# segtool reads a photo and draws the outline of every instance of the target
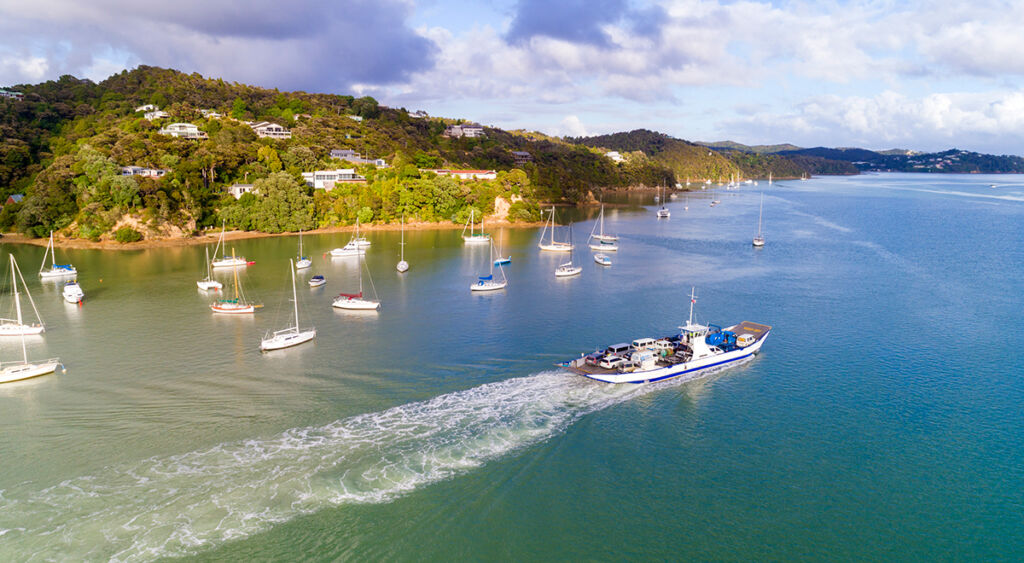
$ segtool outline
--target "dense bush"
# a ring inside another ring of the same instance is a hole
[[[136,242],[142,240],[143,236],[140,232],[129,226],[123,226],[115,231],[115,240],[120,243],[127,243]]]

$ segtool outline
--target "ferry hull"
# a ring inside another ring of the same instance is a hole
[[[604,373],[596,373],[578,368],[576,363],[583,361],[580,359],[564,363],[560,365],[569,371],[597,381],[619,384],[623,383],[636,384],[650,383],[665,380],[714,368],[721,368],[756,355],[769,333],[765,333],[757,340],[749,346],[720,354],[670,366],[643,371],[636,371],[625,373],[612,372]]]

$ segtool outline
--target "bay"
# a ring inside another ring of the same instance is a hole
[[[317,290],[300,287],[301,314],[320,331],[316,343],[268,355],[257,351],[260,335],[285,325],[290,311],[287,260],[297,249],[296,237],[238,240],[232,246],[255,263],[240,275],[244,288],[267,305],[251,319],[214,317],[194,282],[202,277],[203,247],[114,252],[58,249],[58,260],[74,262],[87,297],[81,308],[60,301],[58,285],[32,279],[43,249],[0,243],[18,259],[48,329],[43,338],[29,341],[30,356],[61,356],[68,373],[0,387],[0,558],[148,560],[181,554],[203,559],[626,559],[1017,559],[1024,550],[1024,446],[1022,322],[1024,177],[886,174],[780,183],[692,194],[669,203],[672,219],[657,221],[649,194],[620,195],[606,211],[606,229],[622,237],[610,269],[593,264],[590,251],[576,252],[585,270],[579,278],[554,279],[553,270],[564,257],[537,251],[538,229],[508,229],[494,233],[511,259],[507,291],[473,296],[467,286],[489,269],[487,249],[464,247],[458,231],[406,231],[408,274],[396,273],[398,232],[370,232],[366,263],[383,305],[379,313],[348,313],[330,308],[331,297],[357,284],[356,261],[323,257],[348,234],[304,236],[304,246],[329,284]],[[670,333],[686,318],[690,286],[697,286],[699,319],[726,325],[748,319],[775,327],[757,359],[696,381],[632,387],[606,387],[559,372],[553,363],[613,342]],[[561,210],[581,244],[593,225],[597,209]],[[766,248],[751,248],[763,189]],[[19,342],[0,342],[0,360],[20,354]]]

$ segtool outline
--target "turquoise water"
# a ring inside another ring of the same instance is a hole
[[[553,270],[563,257],[537,253],[537,229],[496,233],[512,260],[505,292],[473,296],[467,286],[488,267],[487,249],[464,248],[457,230],[408,232],[408,274],[396,274],[398,233],[371,233],[367,262],[382,311],[356,314],[330,309],[330,297],[357,284],[355,261],[323,259],[322,253],[345,242],[347,235],[307,236],[303,241],[329,285],[314,291],[300,285],[301,315],[320,332],[315,344],[263,356],[257,350],[260,335],[288,323],[287,258],[295,253],[295,238],[258,239],[234,243],[255,264],[241,276],[244,288],[267,305],[253,319],[212,317],[194,283],[200,276],[203,248],[116,252],[58,250],[79,268],[87,300],[81,308],[60,302],[58,287],[34,279],[43,249],[3,244],[17,256],[47,327],[46,337],[28,343],[31,357],[62,356],[69,373],[0,387],[0,559],[147,559],[186,555],[202,559],[623,559],[1019,559],[1024,552],[1024,382],[1024,332],[1019,327],[1024,309],[1024,177],[878,175],[779,183],[765,190],[765,249],[752,249],[761,186],[716,194],[723,203],[711,209],[707,193],[671,201],[672,219],[657,221],[650,200],[607,210],[606,229],[622,236],[613,267],[604,270],[579,251],[584,271],[580,278],[555,280]],[[624,387],[600,385],[559,372],[551,364],[602,344],[669,333],[686,318],[690,286],[697,286],[699,319],[726,325],[746,319],[773,325],[773,332],[757,359],[696,381]],[[576,242],[588,235],[596,210],[577,211]],[[0,360],[20,355],[20,343],[0,343]]]

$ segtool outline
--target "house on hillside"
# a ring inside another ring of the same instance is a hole
[[[458,125],[449,125],[441,136],[452,138],[466,137],[471,138],[484,137],[484,128],[478,123],[471,122]]]
[[[420,172],[432,172],[440,176],[449,176],[464,180],[492,180],[497,178],[497,172],[493,170],[464,170],[442,169],[424,169]]]
[[[263,138],[290,139],[292,135],[290,131],[284,127],[274,123],[264,121],[259,123],[249,124],[258,137]]]
[[[347,115],[347,117],[353,120],[358,122],[362,122],[363,121],[363,117],[356,115]]]
[[[122,175],[127,176],[136,176],[147,177],[156,179],[165,176],[171,170],[163,169],[148,168],[137,166],[126,166],[121,168]]]
[[[159,107],[153,104],[145,104],[134,109],[134,112],[138,113],[139,112],[150,112],[159,110]]]
[[[302,175],[307,185],[317,189],[323,189],[329,191],[338,183],[361,183],[366,181],[366,178],[356,173],[355,169],[337,169],[335,170],[320,170],[312,172],[303,172]]]
[[[144,118],[150,121],[153,121],[157,119],[169,118],[170,114],[164,111],[160,110],[155,110],[144,113]]]
[[[254,189],[253,184],[233,184],[227,188],[228,193],[232,195],[237,200],[243,195],[247,193],[257,193]]]
[[[223,117],[223,115],[211,109],[200,109],[199,111],[204,118],[211,119],[218,119]]]
[[[524,151],[511,151],[511,153],[517,166],[534,161],[531,153]]]
[[[19,92],[11,91],[0,89],[0,98],[4,98],[18,100],[24,100],[24,94]]]
[[[609,151],[605,153],[605,156],[615,162],[622,162],[626,159],[617,151]]]
[[[386,161],[383,159],[375,159],[365,158],[355,151],[351,149],[333,149],[330,153],[330,157],[336,159],[343,160],[357,164],[373,164],[379,167],[387,167]]]
[[[24,194],[11,194],[7,199],[4,205],[7,205],[17,203],[21,203],[24,198]]]
[[[170,124],[159,130],[159,134],[167,135],[179,138],[192,139],[208,139],[208,135],[205,131],[200,131],[196,125],[189,123],[183,123],[179,122]]]

